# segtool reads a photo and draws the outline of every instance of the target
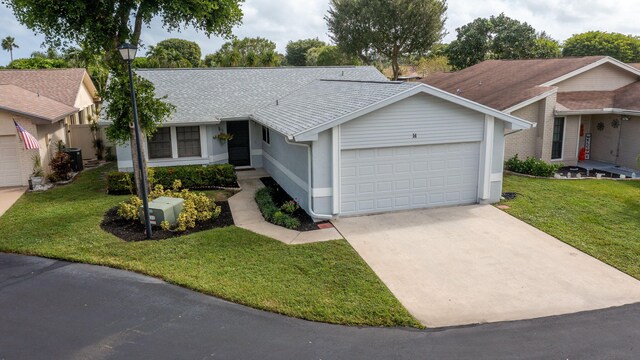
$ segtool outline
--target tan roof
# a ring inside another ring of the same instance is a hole
[[[6,110],[15,113],[29,117],[55,122],[65,117],[78,111],[78,109],[47,97],[11,84],[0,84],[0,109]]]
[[[540,85],[600,60],[605,56],[592,56],[590,57],[546,59],[526,60],[489,60],[457,72],[447,73],[438,73],[427,76],[422,82],[487,106],[500,110],[504,110],[552,89],[551,87],[540,87]]]
[[[583,91],[581,92],[566,92],[557,94],[557,103],[564,107],[564,109],[576,111],[577,110],[600,110],[606,108],[613,108],[615,100],[615,91]]]
[[[571,92],[558,93],[557,98],[557,103],[562,106],[561,111],[568,111],[595,110],[612,109],[633,110],[640,111],[640,81],[638,81],[614,91],[593,91]]]
[[[10,84],[18,86],[34,93],[38,93],[52,99],[69,106],[74,106],[77,97],[86,72],[84,68],[73,68],[69,69],[49,69],[27,70],[0,70],[0,84]]]

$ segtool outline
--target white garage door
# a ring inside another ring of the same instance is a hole
[[[480,142],[395,147],[385,148],[342,150],[341,169],[341,215],[359,214],[450,205],[470,204],[477,203]]]
[[[5,186],[16,186],[21,185],[21,179],[18,158],[18,145],[16,141],[16,135],[10,136],[0,136],[0,187]]]

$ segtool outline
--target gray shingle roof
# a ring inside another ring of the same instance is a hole
[[[392,97],[401,93],[422,85],[418,83],[408,83],[384,81],[377,82],[361,81],[335,81],[317,80],[289,95],[278,100],[277,106],[275,102],[253,113],[252,118],[258,122],[270,127],[287,136],[291,136],[327,123]]]
[[[168,96],[167,101],[176,106],[176,112],[169,123],[209,122],[224,118],[247,117],[264,107],[318,79],[366,80],[375,81],[386,81],[385,76],[373,67],[283,67],[279,68],[226,68],[204,69],[138,69],[136,73],[154,83],[157,96]]]

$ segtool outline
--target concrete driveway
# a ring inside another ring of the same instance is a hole
[[[534,318],[611,307],[640,301],[640,282],[533,227],[491,206],[474,205],[338,219],[333,223],[342,234],[411,313],[426,326],[435,327]]]
[[[26,187],[0,187],[0,217],[21,197],[27,189]]]

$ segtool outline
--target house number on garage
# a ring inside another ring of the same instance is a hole
[[[417,133],[413,133],[412,137],[415,139],[416,137],[417,139]]]

